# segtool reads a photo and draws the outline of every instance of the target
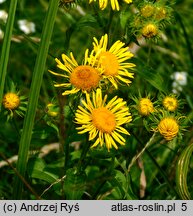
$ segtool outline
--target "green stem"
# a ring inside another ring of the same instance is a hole
[[[11,1],[9,9],[8,18],[6,26],[4,38],[2,48],[0,59],[0,110],[1,112],[2,101],[4,89],[5,82],[7,70],[7,68],[9,57],[11,41],[12,34],[14,21],[15,17],[15,14],[17,6],[17,0],[11,0]]]
[[[168,185],[178,198],[178,194],[176,190],[168,178],[166,173],[165,172],[160,166],[157,161],[156,161],[152,155],[147,148],[146,150],[145,148],[145,151],[148,156],[152,161],[161,174],[163,178],[164,178]],[[139,144],[143,146],[143,144],[138,137],[138,136],[133,133],[132,134],[134,137],[139,143]]]
[[[16,131],[19,138],[20,138],[20,134],[18,126],[14,116],[13,116],[12,120],[14,128]]]
[[[93,6],[94,14],[97,21],[100,27],[103,28],[104,26],[104,22],[100,15],[98,11],[100,10],[96,9],[96,8],[97,7]]]
[[[110,29],[112,22],[114,14],[114,11],[112,9],[110,10],[109,19],[107,25],[105,27],[105,33],[109,34]]]
[[[12,168],[15,173],[25,185],[29,190],[29,192],[30,190],[32,194],[35,194],[33,195],[37,198],[36,199],[40,200],[41,199],[40,197],[34,190],[30,185],[25,179],[24,177],[20,175],[21,174],[17,171],[18,170],[14,168],[16,167],[12,167],[14,166],[7,160],[8,159],[4,156],[5,155],[0,152],[0,156],[2,157],[4,161],[6,161],[8,165]]]
[[[147,66],[151,65],[150,64],[150,60],[152,48],[152,43],[148,43],[148,49],[147,62]]]
[[[139,153],[132,158],[131,163],[130,163],[128,168],[128,172],[130,172],[131,167],[133,166],[136,161],[144,152],[151,144],[154,144],[152,143],[156,140],[154,139],[155,137],[155,132],[153,135],[143,148]]]
[[[18,156],[17,169],[21,176],[25,176],[27,162],[28,160],[28,153],[30,145],[34,123],[34,122],[38,100],[44,72],[50,42],[53,30],[55,19],[57,12],[59,1],[60,0],[50,0],[48,10],[44,24],[42,33],[41,40],[37,56],[33,74],[31,87],[30,89],[29,100],[26,115],[24,121],[23,131],[21,137]],[[20,199],[22,198],[22,194],[23,184],[17,176],[15,180],[14,195],[14,199]]]
[[[90,144],[89,139],[87,134],[86,142],[84,146],[79,160],[77,168],[79,172],[80,171],[81,173],[81,170],[85,170],[83,169],[87,166],[86,165],[85,163],[83,168],[82,166],[83,162],[90,148]]]

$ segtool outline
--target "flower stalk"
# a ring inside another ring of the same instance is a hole
[[[152,137],[150,139],[146,144],[142,150],[136,155],[132,158],[131,162],[128,167],[128,172],[130,172],[131,168],[139,157],[141,156],[148,147],[154,143],[156,134],[155,132]]]

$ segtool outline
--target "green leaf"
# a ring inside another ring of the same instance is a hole
[[[128,20],[131,15],[129,15],[131,14],[127,12],[129,11],[121,11],[120,16],[120,24],[122,28],[122,29],[126,29],[125,28],[128,24]]]
[[[176,170],[176,181],[177,189],[179,194],[182,199],[187,200],[191,199],[190,192],[189,194],[187,183],[187,179],[188,171],[190,160],[193,150],[193,142],[192,144],[186,147],[182,152],[178,159]]]
[[[41,86],[45,69],[46,59],[47,61],[48,52],[52,34],[55,21],[55,16],[56,18],[58,8],[59,0],[50,0],[49,5],[44,24],[41,37],[41,40],[34,68],[31,86],[30,88],[29,101],[24,121],[19,147],[17,167],[18,172],[24,177],[26,170],[26,166],[28,159],[28,155],[32,134],[36,112]],[[16,176],[15,182],[14,195],[14,199],[21,199],[22,195],[22,190],[23,184],[20,179]]]
[[[34,158],[36,159],[31,159],[28,164],[28,173],[31,178],[34,178],[42,180],[47,182],[51,184],[56,181],[58,180],[58,176],[46,170],[46,165],[44,161],[40,158]]]
[[[166,88],[164,84],[165,84],[164,79],[152,68],[148,66],[143,62],[139,59],[134,58],[133,60],[135,61],[133,61],[136,65],[136,69],[139,65],[140,67],[141,68],[137,70],[137,74],[143,79],[147,81],[153,86],[157,89],[163,92],[164,93],[166,92]]]
[[[122,193],[123,197],[120,199],[131,199],[129,200],[137,199],[136,195],[134,194],[132,189],[131,187],[130,176],[129,176],[126,164],[126,160],[122,161],[121,163],[116,159],[115,158],[115,163],[123,169],[124,173],[119,170],[115,170],[116,176],[115,174],[115,178],[118,183],[118,187],[117,189]]]
[[[82,28],[86,27],[90,27],[94,28],[98,27],[98,23],[96,19],[92,15],[88,14],[84,16],[78,21],[80,22],[77,22],[76,26],[76,30],[82,29]]]
[[[85,190],[85,184],[86,176],[85,172],[77,172],[76,169],[72,168],[68,170],[67,169],[66,178],[64,182],[64,190],[66,197],[66,199],[72,200],[76,200],[81,199],[82,196]]]

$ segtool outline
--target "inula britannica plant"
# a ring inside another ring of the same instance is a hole
[[[147,0],[38,0],[35,5],[33,0],[23,1],[0,1],[0,163],[1,178],[0,183],[0,199],[7,199],[79,200],[181,200],[192,199],[192,153],[193,149],[192,134],[193,109],[192,82],[193,55],[192,44],[192,2],[188,0],[181,1]]]

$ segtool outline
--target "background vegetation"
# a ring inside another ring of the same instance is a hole
[[[192,152],[192,137],[193,99],[192,95],[193,69],[192,35],[193,5],[192,1],[188,0],[164,1],[172,10],[169,20],[161,26],[159,37],[148,39],[136,33],[134,19],[142,1],[134,1],[130,6],[122,2],[120,11],[112,11],[110,5],[104,10],[100,10],[97,4],[89,4],[87,0],[78,1],[74,4],[63,4],[58,9],[56,19],[53,18],[54,30],[46,29],[42,32],[46,15],[49,20],[48,5],[54,8],[54,1],[40,0],[36,1],[30,0],[19,0],[17,6],[11,38],[11,44],[6,71],[6,77],[5,86],[1,86],[2,94],[11,91],[19,92],[19,95],[23,96],[23,103],[20,112],[11,112],[2,107],[0,117],[0,199],[129,199],[191,199],[193,195],[192,172],[193,161],[191,156]],[[86,149],[87,141],[87,135],[78,135],[74,121],[74,113],[77,99],[75,95],[62,96],[63,89],[56,89],[53,85],[57,78],[52,76],[47,69],[56,70],[56,64],[54,58],[60,58],[62,53],[69,54],[71,51],[79,62],[87,48],[92,48],[93,37],[99,38],[106,33],[110,36],[110,45],[119,40],[123,41],[135,55],[131,61],[136,64],[134,79],[129,88],[122,86],[116,91],[109,92],[110,97],[117,95],[127,101],[133,120],[128,129],[131,134],[127,139],[125,146],[120,146],[118,150],[112,149],[109,153],[106,148]],[[151,145],[145,149],[145,144],[152,140],[153,132],[147,128],[150,120],[140,116],[136,109],[136,101],[132,99],[149,96],[158,105],[163,95],[169,95],[175,91],[181,107],[179,114],[185,118],[183,125],[186,130],[180,131],[180,135],[170,142],[166,142],[161,136],[156,136]],[[28,112],[29,118],[35,108],[35,115],[31,122],[32,132],[27,131],[25,140],[20,138],[24,132],[27,103],[32,109]],[[187,72],[187,82],[176,89],[173,84],[175,72]],[[35,30],[28,34],[23,32],[17,22],[24,19],[34,23]],[[8,0],[0,4],[0,10],[8,12],[13,1]],[[3,48],[3,38],[0,38],[0,47],[2,51],[0,63],[6,66],[2,56],[6,56]],[[6,24],[1,18],[0,23],[0,30],[5,34]],[[29,141],[29,149],[23,150],[23,154],[19,153],[19,145],[27,146]],[[141,155],[132,163],[132,159],[142,151]],[[44,39],[46,34],[50,34],[51,41]],[[51,109],[46,105],[50,103],[55,104]],[[29,104],[27,98],[35,96]],[[20,162],[16,166],[18,153]],[[45,68],[42,59],[46,60]],[[49,112],[57,112],[56,116]],[[31,80],[36,76],[36,82]],[[25,188],[21,189],[23,183]],[[7,35],[4,40],[8,39]]]

